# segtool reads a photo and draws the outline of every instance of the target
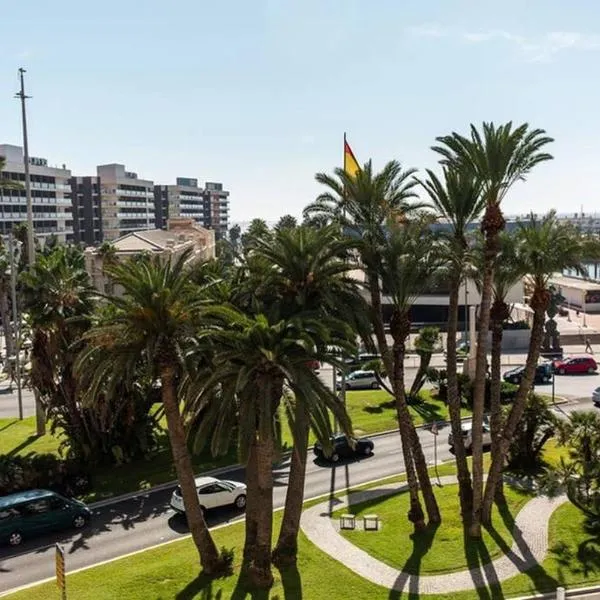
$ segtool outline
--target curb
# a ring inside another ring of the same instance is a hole
[[[591,587],[581,588],[575,588],[570,590],[564,586],[565,594],[565,598],[578,598],[582,596],[586,596],[589,594],[600,593],[600,586],[596,585]],[[552,592],[542,593],[525,596],[511,597],[510,600],[554,600],[557,598],[556,591]]]

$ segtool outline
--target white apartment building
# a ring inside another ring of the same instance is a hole
[[[103,239],[110,241],[132,231],[155,229],[154,181],[139,179],[137,174],[125,170],[125,166],[120,164],[107,164],[97,166],[97,175],[101,184],[101,207]]]
[[[29,163],[34,229],[37,238],[42,240],[49,235],[55,235],[60,242],[73,241],[73,223],[70,178],[72,172],[64,167],[50,167],[46,159],[29,156]],[[22,188],[16,189],[0,188],[0,234],[9,233],[15,225],[27,222],[27,206],[25,188],[25,174],[23,149],[18,146],[3,144],[0,147],[0,155],[7,161],[0,177],[21,184]]]
[[[157,228],[165,228],[168,219],[174,217],[184,217],[190,219],[201,225],[205,225],[205,190],[198,185],[198,180],[194,178],[180,177],[176,177],[176,185],[156,185],[154,189],[155,196],[156,224]]]

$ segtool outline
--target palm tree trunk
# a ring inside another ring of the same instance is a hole
[[[500,449],[500,438],[502,431],[501,392],[501,365],[503,330],[503,319],[493,318],[492,323],[491,363],[490,402],[490,422],[491,444],[491,453],[492,457],[499,453]],[[502,477],[496,482],[495,498],[499,500],[503,499],[503,494]],[[484,494],[484,506],[482,509],[482,522],[486,525],[490,524],[491,516],[491,509],[489,515],[486,513],[485,500]],[[494,306],[491,311],[494,312]]]
[[[223,569],[224,565],[206,524],[200,507],[191,458],[187,448],[184,428],[180,413],[176,392],[175,369],[170,366],[162,366],[160,374],[161,378],[162,398],[166,416],[170,443],[176,472],[182,495],[187,520],[193,540],[199,553],[201,564],[206,575],[216,575]]]
[[[290,469],[284,510],[280,532],[277,544],[273,553],[273,562],[279,567],[288,566],[296,563],[297,557],[297,543],[304,496],[304,489],[310,424],[304,402],[296,400],[295,412],[294,447],[292,452]]]
[[[247,476],[248,481],[246,515],[246,535],[243,559],[243,570],[249,580],[250,586],[262,589],[267,589],[273,585],[273,576],[271,570],[271,556],[273,501],[273,486],[272,465],[274,454],[274,446],[272,434],[261,436],[258,431],[256,437],[252,443],[248,458]]]
[[[5,341],[6,357],[5,365],[9,368],[10,362],[8,358],[14,354],[13,331],[11,323],[8,300],[8,288],[3,278],[0,281],[0,317],[2,321],[3,332]]]
[[[378,347],[387,374],[393,373],[394,368],[392,355],[388,346],[383,321],[381,295],[381,291],[377,273],[368,273],[368,280],[371,303],[372,323]],[[394,387],[393,377],[390,377],[390,381]]]
[[[449,302],[449,311],[447,335],[447,400],[453,438],[455,442],[454,449],[457,468],[457,473],[462,520],[465,524],[470,521],[472,506],[472,490],[471,479],[464,444],[456,442],[462,440],[461,408],[461,400],[458,391],[457,356],[456,338],[458,326],[458,310],[460,287],[460,276],[455,276],[451,283]]]
[[[484,410],[487,354],[486,350],[491,308],[493,277],[494,264],[499,246],[499,239],[498,230],[493,227],[494,211],[500,211],[496,205],[488,205],[481,228],[486,233],[481,297],[479,315],[476,356],[476,368],[473,392],[472,436],[473,506],[469,531],[471,537],[481,538],[481,516],[483,496],[483,422]]]
[[[393,353],[394,364],[393,371],[394,391],[403,455],[407,476],[407,481],[409,489],[410,507],[408,518],[413,524],[416,530],[423,529],[425,525],[424,515],[419,498],[419,486],[415,471],[414,458],[412,449],[413,443],[411,435],[412,422],[405,397],[404,368],[406,330],[410,331],[410,325],[407,315],[395,309],[390,324],[390,330],[394,340]]]
[[[500,439],[497,454],[492,455],[492,461],[488,475],[482,512],[482,516],[488,523],[491,519],[491,511],[497,485],[501,477],[504,462],[517,426],[523,415],[534,378],[544,332],[544,317],[549,297],[547,290],[536,288],[532,296],[531,305],[534,311],[529,347],[524,373],[509,415],[504,425]]]

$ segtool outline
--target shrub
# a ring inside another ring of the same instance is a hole
[[[88,490],[90,486],[90,476],[83,464],[77,461],[60,459],[55,454],[32,454],[25,456],[14,456],[0,455],[0,495],[14,493],[19,491],[38,488],[49,489],[67,496],[73,496],[78,495]]]

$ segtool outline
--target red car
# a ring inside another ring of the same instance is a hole
[[[560,375],[571,374],[590,373],[588,374],[596,373],[598,368],[596,361],[590,357],[569,357],[562,360],[557,360],[553,362],[554,372]]]

